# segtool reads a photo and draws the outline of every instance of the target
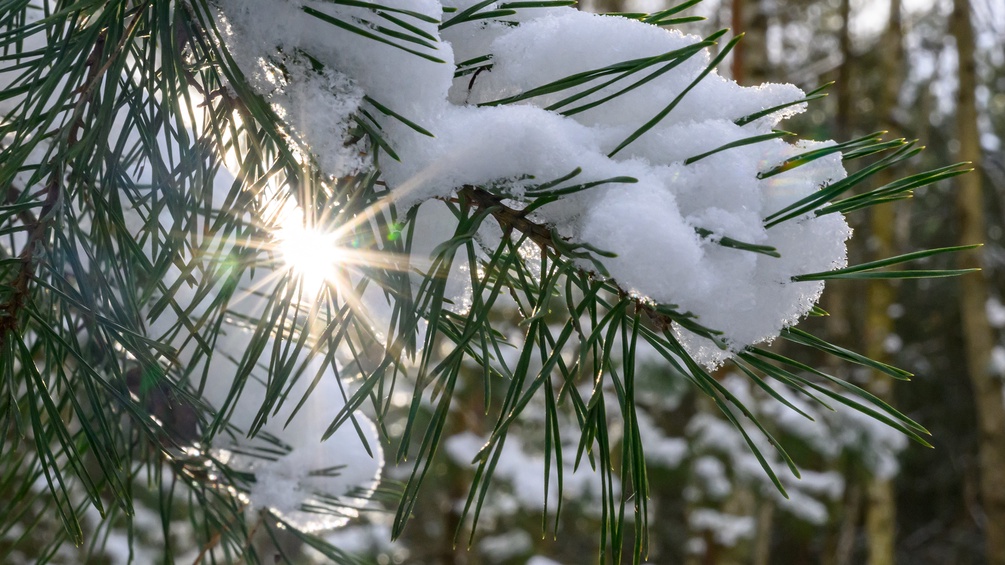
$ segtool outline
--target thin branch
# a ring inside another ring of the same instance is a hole
[[[559,249],[552,237],[552,231],[545,226],[529,220],[525,211],[514,209],[503,203],[503,198],[490,193],[482,189],[470,185],[464,187],[459,191],[459,195],[476,205],[480,209],[489,211],[507,234],[513,230],[521,232],[545,251],[549,250],[553,256],[560,257]]]
[[[27,241],[18,257],[21,262],[21,266],[11,285],[13,292],[9,300],[0,305],[0,349],[5,349],[8,332],[18,331],[18,319],[26,303],[29,292],[29,281],[33,278],[39,252],[39,247],[46,235],[49,227],[53,222],[55,210],[61,199],[61,170],[51,173],[45,188],[46,198],[41,209],[41,213],[39,217],[30,228]]]
[[[506,234],[517,231],[525,235],[554,259],[564,261],[568,259],[560,252],[560,247],[553,239],[553,230],[544,225],[528,219],[526,212],[506,205],[503,198],[478,187],[466,185],[457,193],[480,209],[489,211]],[[658,310],[652,301],[625,290],[613,279],[603,277],[597,273],[580,267],[575,267],[593,280],[600,280],[612,286],[621,299],[630,298],[637,312],[642,313],[650,326],[661,331],[671,327],[672,317]]]
[[[29,283],[34,278],[43,244],[51,227],[55,224],[59,207],[63,199],[63,179],[65,175],[65,163],[61,162],[62,153],[58,153],[47,163],[52,170],[43,191],[45,198],[37,218],[21,216],[27,228],[28,234],[27,240],[18,257],[22,263],[11,285],[13,291],[11,297],[0,306],[0,348],[5,348],[8,333],[18,331],[20,315],[27,303],[30,292]],[[66,137],[67,153],[80,141],[81,131],[85,128],[84,109],[91,101],[105,74],[112,64],[116,55],[123,51],[126,40],[135,33],[140,16],[135,15],[129,29],[104,65],[99,65],[105,48],[107,32],[103,30],[98,35],[85,63],[88,73],[78,92]],[[20,198],[9,190],[5,198]]]

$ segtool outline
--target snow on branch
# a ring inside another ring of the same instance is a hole
[[[631,19],[589,14],[565,6],[508,10],[472,2],[396,1],[365,9],[353,3],[219,0],[219,19],[226,43],[250,81],[286,121],[291,139],[332,177],[355,173],[376,161],[398,207],[464,192],[477,202],[489,196],[531,207],[531,213],[506,219],[540,245],[548,245],[552,230],[568,241],[606,252],[601,265],[626,293],[693,313],[701,325],[721,332],[728,350],[678,327],[680,338],[697,360],[713,366],[745,346],[770,339],[808,313],[823,289],[821,282],[793,282],[799,274],[843,267],[849,229],[840,214],[815,217],[811,212],[769,228],[766,217],[846,176],[838,151],[779,174],[762,176],[793,157],[830,144],[784,141],[774,127],[783,119],[804,109],[803,92],[790,84],[744,88],[717,75],[709,50],[719,35],[704,39]],[[596,269],[593,258],[577,260],[587,269]]]

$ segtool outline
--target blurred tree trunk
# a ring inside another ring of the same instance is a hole
[[[590,11],[598,13],[621,12],[625,11],[625,0],[592,0],[592,1],[589,7]]]
[[[979,430],[979,456],[982,499],[985,513],[984,528],[988,564],[1005,565],[1005,406],[1002,399],[1002,381],[991,373],[990,360],[995,337],[986,317],[985,306],[988,296],[987,279],[981,274],[971,274],[960,279],[960,309],[968,372],[975,397]],[[956,43],[959,60],[959,85],[957,105],[957,132],[959,144],[959,159],[973,162],[975,172],[960,177],[957,193],[957,211],[960,224],[960,238],[963,243],[982,242],[986,236],[980,162],[981,158],[975,92],[977,81],[974,55],[975,45],[969,1],[955,0],[950,27]],[[980,250],[972,250],[963,258],[966,267],[981,266]]]
[[[822,565],[849,565],[855,552],[866,495],[866,487],[856,464],[848,457],[839,468],[847,481],[842,503],[835,507],[831,535],[828,545],[833,550],[825,552],[821,559]],[[850,13],[850,0],[841,0],[837,7],[842,26],[837,32],[840,57],[834,88],[833,135],[835,139],[847,140],[856,129],[850,108],[854,59],[851,54],[851,44],[849,27]],[[822,305],[831,314],[824,319],[826,338],[835,344],[854,349],[860,346],[859,333],[852,330],[855,318],[853,311],[859,302],[855,297],[858,293],[857,284],[836,284],[827,286]],[[831,357],[825,361],[829,367],[829,371],[843,378],[848,378],[848,367],[835,358]],[[860,243],[857,237],[849,241],[849,256],[855,256],[853,247]],[[853,225],[856,230],[863,226]]]
[[[847,484],[841,506],[836,534],[833,545],[833,551],[826,552],[821,558],[821,565],[850,565],[855,549],[859,517],[861,513],[862,501],[861,485],[859,481],[854,479],[854,472],[847,464],[842,466],[842,474],[846,478]]]
[[[759,502],[758,509],[756,513],[756,528],[753,543],[751,565],[770,565],[771,561],[771,545],[773,530],[775,507],[774,501],[764,496]]]
[[[873,565],[892,565],[895,561],[896,508],[893,477],[873,475],[868,479],[865,517],[869,551],[868,564]],[[903,80],[903,37],[900,13],[901,0],[890,0],[890,14],[887,28],[880,42],[880,82],[876,106],[878,119],[896,138],[898,129],[893,118]],[[890,361],[886,345],[894,333],[894,323],[888,312],[897,299],[897,288],[892,280],[870,280],[867,289],[867,307],[863,335],[867,357],[885,362]],[[896,231],[898,206],[897,202],[871,208],[870,245],[874,260],[899,254]],[[890,377],[874,370],[870,376],[869,389],[880,398],[890,400],[892,393]],[[882,185],[894,181],[899,171],[887,169],[878,174],[877,184]]]
[[[839,11],[842,23],[838,38],[841,54],[841,62],[838,68],[835,87],[835,103],[833,135],[835,139],[842,140],[850,139],[850,133],[855,130],[850,109],[851,78],[853,61],[851,50],[849,25],[850,13],[850,0],[841,0]],[[829,285],[823,297],[823,307],[830,313],[825,322],[826,334],[832,342],[851,347],[853,339],[851,318],[850,314],[853,301],[849,300],[848,296],[853,290],[851,285]],[[836,359],[830,358],[831,371],[840,371],[844,368]],[[854,238],[850,244],[856,244]]]
[[[773,78],[767,48],[767,38],[769,21],[763,0],[731,0],[731,26],[734,34],[744,34],[743,40],[738,43],[732,53],[731,73],[734,80],[741,85],[758,85]],[[774,503],[770,498],[761,496],[747,487],[730,497],[734,507],[725,509],[730,513],[753,516],[756,521],[754,536],[750,544],[742,544],[733,550],[724,563],[735,563],[748,562],[754,565],[769,565],[771,542],[774,531]]]
[[[852,87],[851,81],[852,73],[852,62],[850,26],[850,0],[840,0],[840,14],[842,21],[842,25],[839,38],[839,47],[841,55],[841,63],[839,67],[836,85],[836,137],[843,139],[849,138],[852,127],[851,121]]]
[[[763,83],[768,77],[770,64],[768,56],[767,42],[768,19],[764,4],[759,0],[732,0],[732,28],[734,34],[745,34],[743,39],[734,49],[731,69],[732,77],[736,82],[745,85],[755,85]]]

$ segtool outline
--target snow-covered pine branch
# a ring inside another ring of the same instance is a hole
[[[400,535],[443,440],[461,375],[475,367],[487,388],[504,382],[505,398],[485,398],[486,427],[472,455],[476,471],[461,523],[476,522],[510,430],[526,418],[525,408],[544,406],[544,501],[562,501],[564,462],[596,469],[604,518],[605,542],[624,543],[624,507],[634,504],[636,556],[644,550],[647,485],[643,439],[648,423],[637,412],[634,386],[639,357],[659,358],[673,378],[687,378],[721,410],[780,493],[786,492],[761,449],[770,446],[795,473],[793,461],[746,404],[711,371],[729,362],[773,399],[805,416],[771,386],[779,383],[813,401],[844,403],[923,443],[924,428],[862,389],[756,345],[779,337],[903,379],[907,373],[833,346],[791,327],[812,311],[827,278],[957,274],[939,271],[876,271],[948,250],[925,251],[847,269],[844,244],[851,232],[841,213],[909,195],[911,189],[963,172],[959,165],[922,173],[851,197],[846,194],[879,170],[915,154],[912,144],[871,135],[847,142],[788,141],[777,125],[820,95],[788,85],[740,86],[715,71],[736,40],[719,45],[723,31],[702,39],[661,27],[676,11],[614,18],[578,12],[563,1],[519,2],[404,0],[228,0],[69,2],[15,0],[2,18],[4,51],[0,170],[4,191],[0,338],[5,407],[36,440],[25,492],[45,486],[69,532],[82,541],[77,497],[106,512],[101,493],[112,492],[112,512],[129,511],[135,461],[170,468],[201,505],[202,555],[246,551],[258,526],[292,528],[298,535],[343,525],[375,491],[389,440],[397,443],[396,460],[413,460],[391,534]],[[872,155],[883,156],[848,176],[842,162]],[[500,329],[499,313],[519,320],[509,334]],[[407,414],[399,427],[385,425],[395,408]],[[93,454],[100,481],[91,480],[85,459]],[[153,448],[137,455],[135,434]],[[253,526],[244,528],[245,509],[255,509]]]

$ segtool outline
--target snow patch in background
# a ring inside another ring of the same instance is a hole
[[[528,453],[519,437],[509,436],[503,445],[501,455],[493,472],[493,479],[510,485],[514,499],[522,508],[539,510],[546,506],[550,509],[556,508],[559,502],[557,493],[558,473],[553,460],[549,469],[546,465],[545,457],[537,453]],[[577,468],[573,465],[574,461],[565,460],[563,470],[563,497],[568,500],[591,501],[602,501],[601,475],[592,471],[588,466]],[[466,431],[446,438],[443,448],[448,456],[457,466],[468,467],[479,451],[486,443],[488,439]],[[546,469],[548,473],[549,489],[545,489]],[[567,452],[574,452],[575,446],[566,445]]]
[[[990,373],[999,377],[1005,377],[1005,346],[997,345],[991,350],[990,363]]]
[[[723,513],[709,508],[700,508],[692,511],[688,520],[694,531],[707,532],[712,535],[718,544],[727,547],[735,546],[740,540],[752,538],[755,532],[756,522],[752,516],[739,516]]]
[[[1001,328],[1005,327],[1005,305],[1003,305],[999,298],[992,296],[986,300],[985,307],[986,316],[990,325],[995,328]]]

